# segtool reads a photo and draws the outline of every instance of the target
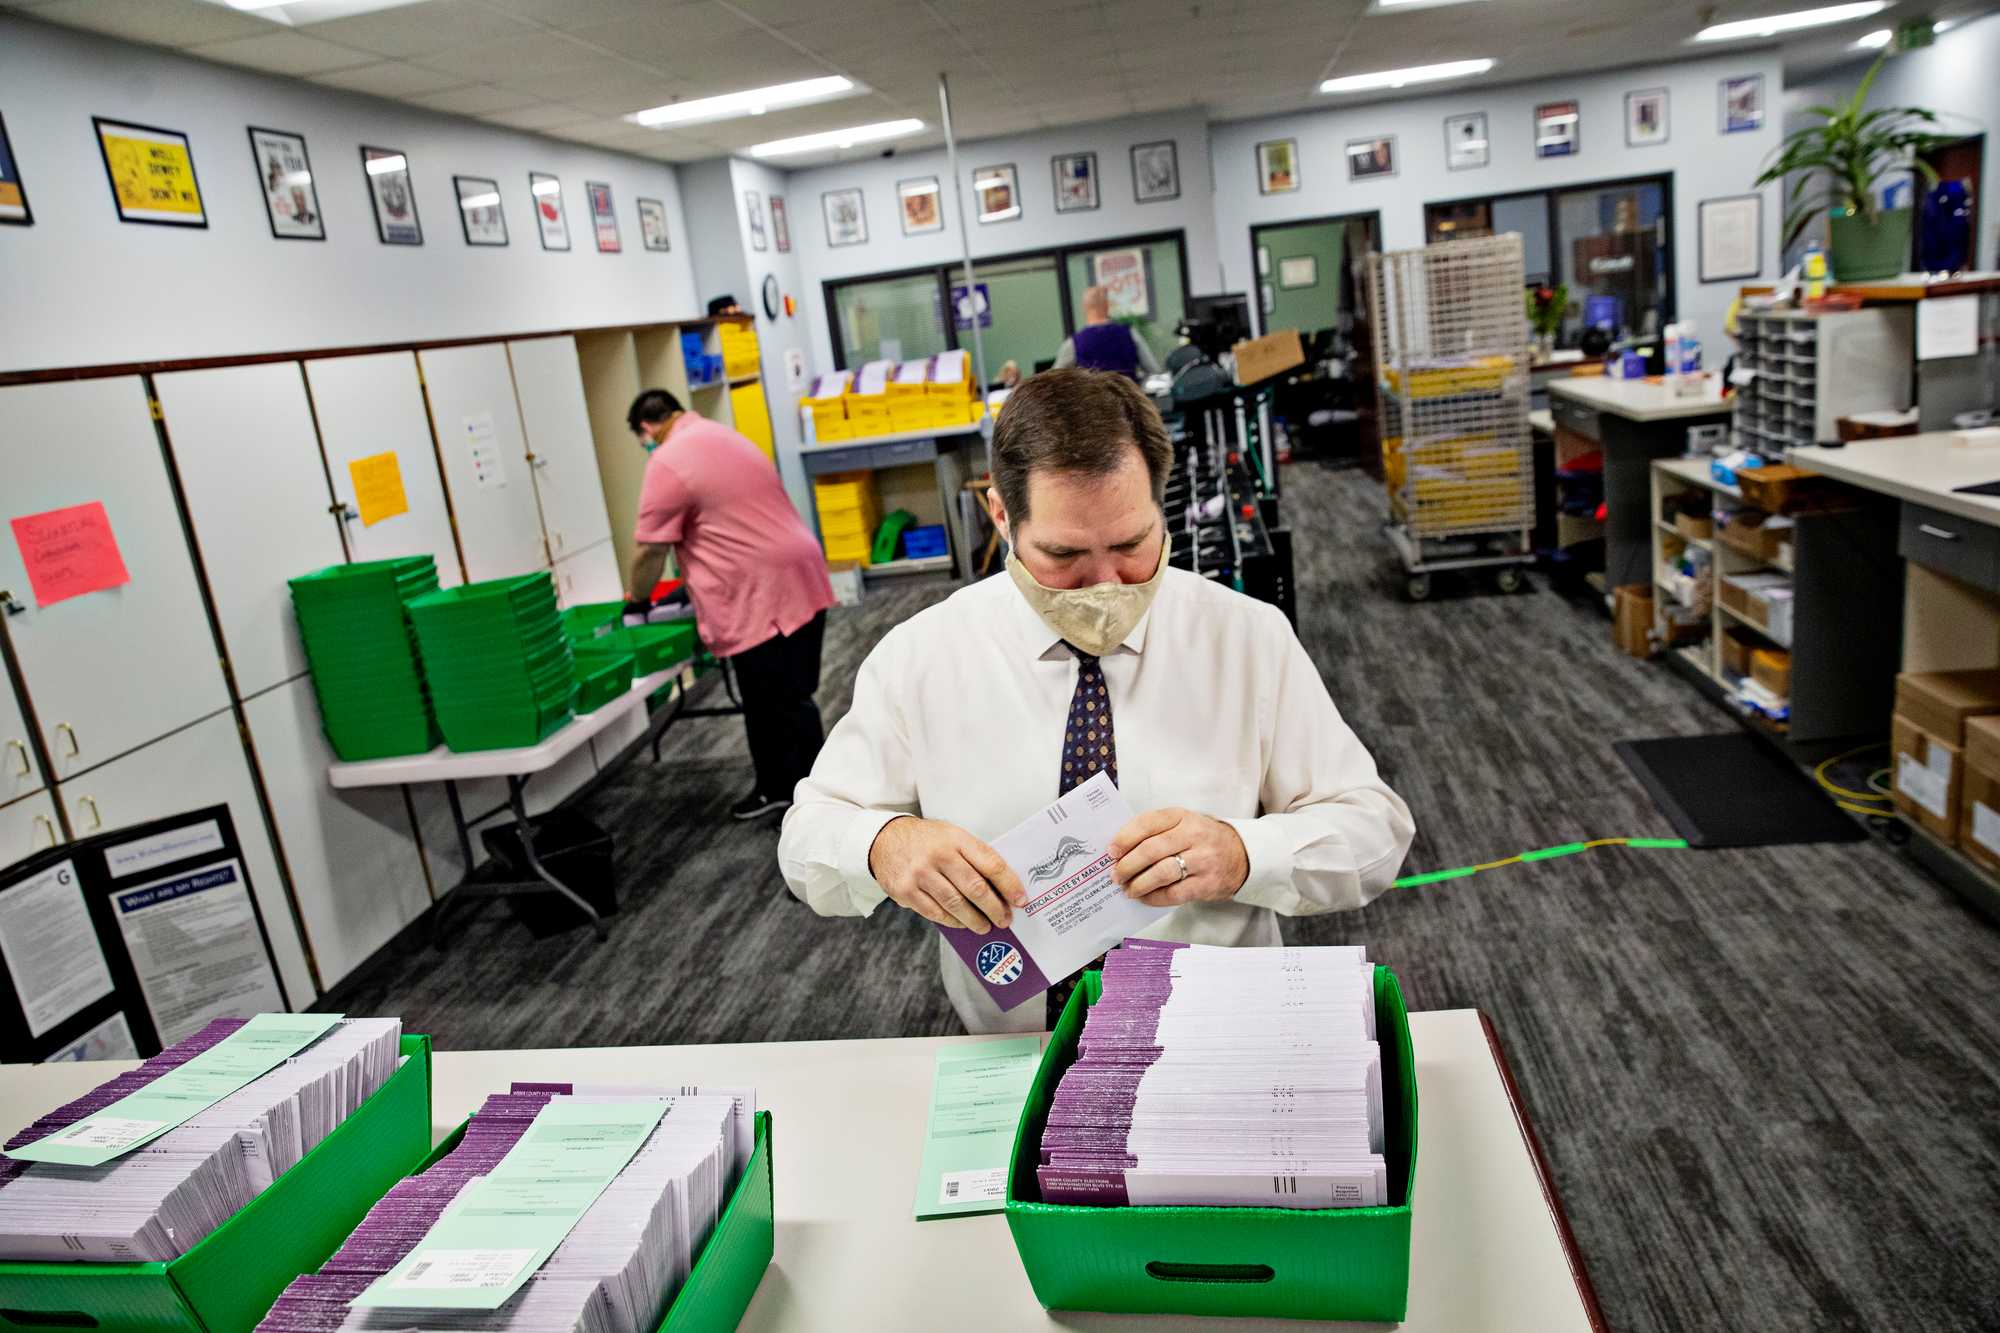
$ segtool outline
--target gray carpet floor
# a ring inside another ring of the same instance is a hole
[[[1390,894],[1360,912],[1287,925],[1292,943],[1360,942],[1399,973],[1413,1008],[1479,1007],[1493,1018],[1546,1151],[1610,1325],[1618,1330],[2000,1328],[2000,933],[1880,842],[1700,852],[1610,849]],[[581,929],[538,943],[496,902],[467,909],[442,957],[411,937],[388,948],[329,999],[352,1012],[394,1012],[450,1049],[920,1035],[955,1031],[924,922],[888,908],[869,921],[817,919],[788,896],[774,866],[776,823],[732,824],[726,807],[749,786],[740,723],[726,718],[678,724],[661,764],[631,763],[581,805],[615,836],[623,909],[605,945]],[[1418,818],[1407,871],[1453,867],[1592,836],[1673,834],[1610,747],[1615,739],[1727,731],[1728,719],[1667,670],[1617,655],[1602,615],[1545,589],[1513,597],[1445,589],[1421,606],[1399,600],[1400,572],[1378,530],[1382,492],[1367,476],[1301,464],[1287,470],[1285,508],[1296,535],[1301,636],[1340,707]],[[829,724],[846,710],[855,666],[886,629],[952,589],[950,583],[871,587],[863,607],[833,613],[820,704]]]

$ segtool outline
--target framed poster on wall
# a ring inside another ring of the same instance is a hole
[[[1134,145],[1130,150],[1135,202],[1142,203],[1174,200],[1180,196],[1176,141],[1168,140]]]
[[[16,225],[32,225],[33,217],[13,156],[3,119],[0,119],[0,223]]]
[[[665,252],[670,250],[666,210],[662,201],[642,197],[635,200],[641,225],[642,243],[646,250]]]
[[[602,253],[620,253],[622,248],[611,188],[607,183],[586,181],[586,193],[598,249]]]
[[[406,155],[399,151],[362,145],[360,151],[381,243],[419,246],[424,243]]]
[[[542,248],[548,251],[568,251],[571,246],[566,220],[565,205],[559,179],[553,174],[530,172],[529,177],[532,203]]]
[[[867,234],[863,194],[859,187],[825,192],[821,195],[828,247],[837,247],[867,243]]]
[[[1537,105],[1534,114],[1534,141],[1536,158],[1545,158],[1576,155],[1580,149],[1580,111],[1578,103],[1570,100]]]
[[[754,251],[765,252],[768,248],[761,193],[754,190],[745,190],[743,194],[751,247]]]
[[[1256,154],[1260,194],[1266,195],[1296,191],[1300,185],[1297,155],[1297,142],[1293,138],[1263,142],[1256,145]]]
[[[1350,181],[1396,176],[1398,169],[1395,136],[1348,141],[1345,151]]]
[[[898,186],[902,231],[906,236],[942,231],[940,184],[935,176],[899,181]]]
[[[1093,283],[1105,289],[1108,299],[1110,316],[1114,319],[1131,318],[1144,319],[1151,318],[1152,310],[1145,249],[1137,247],[1099,252],[1092,257]]]
[[[1052,157],[1052,169],[1055,197],[1055,211],[1059,213],[1094,210],[1099,207],[1097,156],[1094,152],[1080,152]]]
[[[1698,281],[1705,283],[1756,278],[1762,274],[1762,194],[1749,194],[1701,201],[1698,206]]]
[[[248,134],[264,193],[268,219],[274,239],[325,240],[325,230],[304,139],[302,135],[250,126]]]
[[[454,175],[453,181],[466,245],[506,247],[508,240],[497,180]]]
[[[991,224],[1015,220],[1023,216],[1016,170],[1012,163],[976,168],[973,174],[973,188],[978,208],[977,219],[981,224]]]
[[[772,237],[775,250],[779,253],[790,253],[791,246],[785,200],[783,196],[773,195],[769,201],[771,215]]]
[[[1631,147],[1659,145],[1668,142],[1669,134],[1668,112],[1669,102],[1669,90],[1663,87],[1625,93],[1626,127],[1626,143]]]
[[[1726,134],[1753,131],[1761,128],[1765,119],[1763,77],[1760,73],[1721,80],[1719,86],[1720,91],[1722,132]]]
[[[121,222],[204,228],[208,225],[187,135],[171,130],[94,117],[93,123]]]
[[[1447,168],[1454,171],[1482,168],[1490,164],[1490,144],[1486,113],[1478,112],[1445,117],[1444,123],[1447,146]]]

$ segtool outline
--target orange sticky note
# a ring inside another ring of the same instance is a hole
[[[11,519],[11,525],[38,607],[45,608],[72,597],[125,585],[130,579],[102,502],[94,502]]]

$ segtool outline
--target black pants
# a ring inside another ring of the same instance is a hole
[[[792,634],[776,636],[730,658],[739,689],[759,794],[789,800],[797,783],[808,775],[825,738],[814,695],[819,683],[826,614],[822,611]]]

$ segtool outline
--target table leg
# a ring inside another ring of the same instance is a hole
[[[462,804],[455,779],[444,782],[449,808],[453,819],[462,861],[463,873],[460,881],[445,892],[433,905],[431,926],[433,947],[440,949],[444,947],[443,919],[451,901],[471,878],[474,872],[474,861],[468,826],[464,816]]]
[[[568,899],[586,914],[598,939],[606,940],[608,932],[602,917],[589,903],[554,876],[542,864],[534,848],[529,820],[525,807],[523,793],[527,779],[517,776],[508,776],[509,801],[520,835],[524,855],[531,869],[541,881]]]

